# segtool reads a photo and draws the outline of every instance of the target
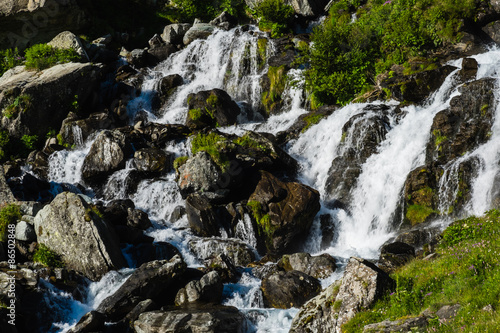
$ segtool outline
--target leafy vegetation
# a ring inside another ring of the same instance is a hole
[[[358,314],[342,328],[345,333],[362,332],[364,325],[381,321],[385,319],[395,320],[407,316],[416,316],[426,309],[436,310],[445,305],[461,304],[461,307],[455,318],[448,320],[431,320],[427,332],[495,332],[500,326],[500,315],[498,311],[500,294],[500,213],[497,209],[488,212],[482,217],[471,217],[454,223],[444,231],[442,239],[437,250],[437,257],[431,261],[415,260],[398,270],[392,276],[397,283],[397,290],[376,303],[370,310]],[[493,311],[482,310],[488,306],[492,307]]]
[[[43,244],[39,244],[38,248],[37,249],[34,254],[33,259],[34,262],[38,262],[48,267],[62,267],[64,266],[62,261],[59,255],[58,255]]]
[[[259,28],[264,31],[269,31],[272,38],[278,38],[291,31],[291,26],[295,12],[292,6],[286,4],[281,0],[265,0],[259,3],[258,3],[254,10],[255,14],[259,21]]]
[[[305,55],[302,60],[311,64],[306,74],[306,87],[311,93],[311,104],[316,107],[325,104],[345,104],[351,101],[355,96],[368,90],[374,82],[377,75],[389,69],[395,64],[403,64],[413,57],[424,56],[429,50],[459,41],[461,37],[460,29],[464,21],[472,19],[476,12],[474,0],[441,0],[437,1],[427,0],[368,0],[366,4],[354,12],[362,1],[340,0],[331,7],[330,14],[323,24],[314,30],[311,48],[303,50]],[[351,19],[355,12],[357,20]]]
[[[80,57],[74,49],[61,49],[55,48],[47,44],[36,44],[25,51],[26,62],[25,63],[26,68],[31,69],[42,70],[53,66],[59,63],[65,63],[78,60]]]
[[[7,234],[9,224],[14,224],[22,217],[21,214],[19,205],[13,204],[9,204],[0,209],[0,241],[5,241]]]
[[[27,111],[32,105],[31,100],[31,96],[29,95],[24,94],[15,98],[13,102],[3,110],[2,115],[9,119],[16,118],[19,113]]]
[[[232,15],[240,18],[245,17],[246,4],[244,0],[172,0],[169,5],[166,6],[165,10],[165,14],[170,20],[178,22],[185,22],[192,23],[194,19],[198,18],[204,21],[209,21],[215,18],[221,13],[225,11]]]
[[[18,49],[16,48],[12,49],[0,50],[0,76],[1,76],[8,70],[16,66],[21,65],[24,60],[24,59],[19,53]]]

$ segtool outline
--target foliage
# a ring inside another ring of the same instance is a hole
[[[18,114],[22,112],[26,112],[31,106],[31,96],[29,95],[24,94],[18,96],[14,99],[13,103],[6,107],[3,111],[3,116],[4,116],[9,119],[16,118]]]
[[[34,262],[38,262],[48,267],[52,267],[53,268],[58,267],[62,267],[64,266],[62,261],[59,255],[58,255],[43,244],[39,244],[38,248],[37,249],[34,254],[33,259]]]
[[[31,150],[29,151],[36,149],[36,148],[38,141],[38,136],[36,135],[23,135],[21,138],[21,142],[22,142],[26,149]]]
[[[397,290],[376,303],[370,310],[357,314],[352,321],[342,327],[344,332],[362,332],[363,326],[352,324],[361,321],[364,325],[379,322],[385,319],[394,320],[402,317],[419,315],[424,309],[437,310],[444,305],[455,304],[462,305],[456,317],[446,321],[431,320],[429,330],[433,332],[495,332],[500,326],[500,315],[498,311],[500,291],[500,213],[497,209],[488,212],[482,217],[471,217],[454,223],[444,231],[443,238],[436,251],[438,255],[434,260],[415,260],[399,269],[393,276],[397,283]],[[491,305],[494,311],[490,312],[482,310],[486,305]]]
[[[59,63],[65,63],[77,60],[80,58],[76,51],[73,49],[61,49],[55,48],[47,44],[36,44],[25,51],[26,63],[25,62],[26,68],[40,70],[51,67]]]
[[[8,226],[10,224],[14,224],[22,217],[19,205],[13,204],[9,204],[0,209],[0,240],[3,241],[6,239]]]
[[[200,151],[204,151],[208,153],[216,164],[224,171],[229,167],[229,161],[226,155],[221,151],[231,142],[224,137],[214,132],[207,134],[199,133],[194,136],[191,143],[191,151],[193,155]]]
[[[306,87],[317,105],[326,104],[346,104],[374,83],[376,75],[387,70],[394,64],[402,64],[413,57],[420,56],[436,47],[457,42],[461,37],[460,29],[464,20],[473,19],[476,10],[474,0],[441,0],[437,1],[427,0],[400,0],[396,1],[370,0],[356,12],[357,19],[352,21],[351,14],[358,5],[359,1],[340,0],[331,7],[330,14],[323,24],[315,29],[312,38],[312,47],[305,49],[303,61],[310,64],[306,74]]]
[[[292,6],[286,4],[281,0],[265,0],[255,5],[255,16],[257,16],[259,20],[259,28],[262,30],[271,32],[271,37],[278,38],[291,31],[290,27],[294,18],[295,11]]]
[[[425,205],[413,204],[415,205],[410,205],[407,209],[406,218],[410,221],[412,226],[425,222],[426,219],[432,214],[436,212],[436,211],[429,207]]]
[[[269,67],[267,75],[270,81],[270,86],[269,91],[265,91],[262,95],[262,99],[261,101],[268,115],[274,110],[278,108],[281,101],[281,96],[285,88],[287,80],[286,67],[283,65],[278,67],[272,66]]]
[[[265,153],[267,153],[270,151],[269,148],[255,140],[251,138],[249,134],[245,134],[241,137],[239,137],[233,141],[233,142],[242,147],[247,148],[254,150],[259,150]]]
[[[183,165],[184,165],[189,158],[188,156],[181,156],[177,158],[176,158],[173,163],[173,166],[176,171]]]
[[[0,50],[0,76],[1,76],[8,70],[16,66],[21,65],[24,60],[24,59],[19,53],[18,49],[16,48],[12,49]]]
[[[245,10],[246,8],[244,0],[172,0],[169,5],[166,6],[165,13],[166,16],[173,21],[193,23],[194,19],[198,18],[204,21],[209,21],[215,18],[221,13],[225,11],[234,16],[241,18],[245,16]]]
[[[306,132],[310,127],[320,122],[324,117],[324,115],[311,113],[306,116],[305,116],[303,120],[306,122],[306,126],[302,129],[302,133]]]

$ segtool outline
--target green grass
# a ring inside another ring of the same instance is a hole
[[[271,152],[270,151],[270,149],[264,145],[253,139],[247,134],[245,134],[241,137],[239,137],[232,141],[242,147],[254,150],[259,150],[265,153]]]
[[[428,206],[415,204],[414,205],[410,205],[407,209],[406,217],[410,222],[412,226],[425,222],[425,220],[432,214],[437,212]]]
[[[81,59],[74,49],[58,49],[51,46],[47,44],[36,44],[25,51],[26,62],[25,63],[26,68],[30,69],[41,70],[48,68],[60,63],[65,63],[75,61]]]
[[[343,331],[347,333],[362,332],[364,325],[381,321],[385,319],[395,320],[407,316],[416,316],[426,309],[437,310],[445,305],[461,304],[461,308],[455,318],[448,321],[431,320],[428,332],[497,332],[500,325],[499,301],[500,297],[500,211],[493,210],[480,217],[471,217],[456,222],[446,229],[437,250],[438,257],[430,261],[415,260],[396,271],[392,276],[397,283],[396,290],[379,301],[368,311],[358,313],[350,322],[343,326]],[[483,307],[492,305],[493,312],[483,311]]]
[[[14,224],[22,217],[21,214],[19,205],[13,204],[9,204],[0,209],[0,240],[5,241],[7,236],[8,228],[8,224]]]
[[[58,255],[43,244],[39,244],[39,245],[33,256],[33,261],[36,262],[40,263],[48,267],[62,267],[64,266],[62,261],[59,255]]]

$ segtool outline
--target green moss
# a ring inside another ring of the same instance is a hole
[[[22,217],[19,205],[13,204],[9,204],[0,209],[0,241],[5,241],[7,236],[9,224],[14,224]]]
[[[173,166],[176,171],[177,173],[179,169],[179,168],[186,163],[189,158],[188,156],[181,156],[177,158],[176,158],[173,163]]]
[[[39,244],[38,248],[37,249],[34,254],[33,259],[34,262],[38,262],[48,267],[62,267],[64,266],[60,256],[43,244]]]
[[[302,129],[302,133],[306,132],[310,127],[320,122],[324,117],[324,115],[320,114],[309,114],[305,117],[304,118],[305,123],[306,121],[306,126]]]
[[[441,131],[439,130],[435,130],[433,131],[433,135],[435,138],[435,145],[436,149],[440,151],[441,149],[440,145],[445,141],[449,139],[445,136],[441,135]]]
[[[227,155],[223,151],[228,145],[231,142],[223,136],[219,135],[213,131],[208,134],[198,133],[193,138],[191,144],[191,151],[193,155],[200,151],[204,151],[208,153],[216,164],[220,167],[222,171],[226,171],[229,166],[229,161]]]
[[[199,109],[189,109],[188,111],[188,115],[190,119],[194,121],[198,121],[202,118],[203,114],[203,112]]]
[[[268,39],[266,38],[259,38],[257,42],[257,46],[259,61],[259,67],[261,68],[266,64],[267,60],[267,55]]]
[[[257,141],[251,138],[250,135],[246,134],[241,137],[236,138],[238,139],[233,140],[234,143],[248,149],[257,150],[261,151],[265,153],[270,153],[271,151],[269,148]]]
[[[488,104],[485,104],[481,106],[481,115],[484,117],[486,114],[488,110],[489,106]]]
[[[431,208],[427,206],[415,204],[414,205],[410,205],[407,209],[406,218],[411,224],[412,226],[425,222],[428,217],[432,214],[437,212]]]
[[[30,107],[31,109],[32,103],[32,98],[30,95],[24,94],[19,96],[14,99],[13,103],[6,107],[3,111],[3,116],[9,119],[15,118],[19,115],[17,114],[28,111]]]
[[[286,72],[286,68],[283,64],[282,66],[276,67],[270,66],[267,75],[270,81],[270,86],[269,91],[264,92],[262,96],[262,103],[268,115],[273,111],[277,111],[280,106],[282,101],[281,96],[284,91],[286,84],[286,79],[287,77]]]

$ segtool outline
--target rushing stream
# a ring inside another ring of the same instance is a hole
[[[402,107],[403,112],[395,113],[397,102],[377,102],[387,107],[387,134],[377,147],[376,153],[370,156],[362,166],[359,178],[351,193],[350,209],[330,208],[324,201],[304,249],[313,254],[326,252],[342,261],[353,255],[373,259],[378,257],[380,246],[392,236],[392,223],[408,172],[424,164],[425,152],[434,115],[449,106],[451,98],[458,95],[457,70],[449,75],[439,90],[432,95],[424,105]],[[146,111],[150,120],[161,123],[184,123],[187,111],[186,101],[188,94],[217,87],[226,90],[233,99],[250,110],[256,110],[260,105],[261,88],[258,79],[268,70],[258,62],[258,39],[265,36],[253,27],[248,32],[237,28],[230,31],[217,31],[206,40],[197,40],[148,72],[141,95],[129,103],[128,110],[132,119],[138,111]],[[356,141],[342,137],[342,128],[353,116],[372,117],[374,112],[364,110],[367,104],[348,104],[313,126],[286,147],[289,154],[299,161],[301,168],[298,180],[320,191],[323,200],[328,196],[325,189],[331,162]],[[141,181],[135,194],[130,195],[136,206],[148,213],[154,225],[147,233],[158,241],[166,241],[178,247],[189,266],[195,267],[202,264],[188,249],[187,242],[195,236],[188,231],[186,216],[174,226],[169,219],[175,208],[184,204],[175,180],[176,173],[172,172],[158,179]],[[252,332],[287,332],[298,309],[281,310],[264,308],[259,279],[253,276],[250,269],[246,269],[239,283],[224,285],[224,304],[238,307],[249,319],[248,330]],[[466,213],[481,214],[490,207],[493,179],[498,175],[500,144],[500,117],[496,116],[490,141],[459,159],[479,158],[481,166],[473,183],[472,200],[467,204]],[[63,314],[61,322],[54,325],[55,330],[66,331],[86,312],[97,307],[102,300],[123,283],[132,270],[108,273],[100,282],[90,283],[84,303],[72,300],[70,296],[49,288],[47,292],[55,309]],[[266,121],[257,117],[240,117],[238,125],[220,129],[224,131],[239,134],[248,129],[276,134],[288,128],[305,110],[301,83],[287,86],[284,95],[285,109],[282,114],[272,116]],[[75,184],[81,181],[81,166],[93,140],[91,138],[73,150],[57,152],[50,159],[50,181]],[[151,98],[160,78],[170,74],[180,74],[186,81],[160,110],[151,112]],[[123,182],[132,166],[123,169],[109,177],[104,196],[105,201],[128,198],[123,189]],[[475,57],[480,65],[478,77],[499,77],[494,68],[500,68],[500,51],[494,50]],[[319,218],[320,214],[330,214],[336,231],[335,239],[329,246],[321,248],[321,233]],[[237,234],[251,246],[256,247],[256,240],[249,226],[250,218],[246,216],[238,225]],[[449,164],[445,170],[447,182],[441,186],[443,198],[453,191],[454,164]],[[166,146],[166,151],[178,156],[190,154],[188,141]],[[301,70],[293,70],[288,74],[296,81],[301,81]],[[453,198],[453,192],[450,198],[441,202],[441,211],[445,211]],[[324,286],[342,275],[337,273],[323,282]],[[268,56],[275,52],[269,40]],[[452,64],[458,67],[462,65],[459,61]]]

